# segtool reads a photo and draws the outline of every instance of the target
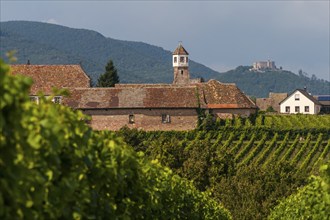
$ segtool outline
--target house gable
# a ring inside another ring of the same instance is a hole
[[[286,98],[282,101],[280,103],[280,113],[286,113],[295,114],[299,113],[308,114],[315,114],[319,113],[321,105],[320,104],[315,98],[310,95],[304,90],[297,89]]]

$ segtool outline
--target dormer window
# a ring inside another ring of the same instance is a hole
[[[180,62],[183,63],[184,63],[184,57],[180,57]]]
[[[188,57],[186,57],[186,63],[188,63]]]
[[[177,57],[174,57],[174,63],[177,63]]]

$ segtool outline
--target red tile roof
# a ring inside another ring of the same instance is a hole
[[[42,91],[46,94],[50,94],[53,87],[59,88],[86,87],[84,88],[90,87],[90,79],[79,65],[11,65],[11,69],[13,74],[21,74],[32,78],[34,82],[31,88],[30,93],[31,95],[35,95],[38,91]]]
[[[219,108],[256,108],[253,102],[249,99],[233,84],[224,84],[214,80],[212,80],[207,83],[202,83],[190,85],[175,85],[147,84],[119,85],[113,88],[79,88],[72,90],[70,97],[64,99],[64,103],[74,108],[83,109],[95,109],[100,108],[104,109],[111,108],[199,108],[197,107],[214,109]]]
[[[228,83],[222,83],[215,80],[211,80],[206,83],[201,83],[196,85],[202,88],[203,94],[207,108],[215,109],[218,108],[256,108],[255,104],[234,84]]]
[[[134,87],[112,88],[92,88],[88,89],[84,88],[79,88],[72,90],[69,98],[65,98],[63,103],[64,103],[74,108],[85,109],[108,108],[198,108],[198,100],[196,94],[196,87],[180,87],[176,86],[170,87],[148,87]]]
[[[238,89],[235,84],[221,83],[215,80],[211,80],[206,83],[199,83],[184,85],[162,84],[119,84],[112,88],[90,88],[90,80],[79,65],[12,65],[12,74],[22,74],[30,77],[35,81],[31,88],[30,94],[35,95],[39,90],[49,95],[53,87],[60,88],[70,88],[71,93],[70,97],[64,98],[63,103],[75,108],[81,109],[112,108],[198,108],[198,107],[211,109],[224,108],[256,108],[253,102]],[[177,49],[185,49],[180,45]]]

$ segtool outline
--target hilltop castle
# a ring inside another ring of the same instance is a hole
[[[266,61],[258,61],[253,63],[253,68],[250,70],[256,71],[273,70],[278,70],[278,68],[276,66],[274,61],[268,60]]]
[[[89,79],[79,65],[12,65],[12,70],[13,74],[23,74],[31,77],[34,81],[30,92],[31,100],[38,102],[37,92],[41,90],[44,94],[49,95],[52,87],[67,88],[70,92],[70,97],[55,97],[54,101],[68,106],[74,109],[78,109],[91,116],[90,126],[95,129],[102,130],[102,129],[117,130],[124,126],[131,128],[137,128],[147,130],[188,130],[196,128],[199,112],[203,111],[208,114],[212,114],[214,118],[228,118],[234,115],[247,116],[256,112],[256,106],[235,84],[225,83],[213,80],[204,83],[199,79],[190,79],[188,53],[180,43],[173,53],[172,64],[173,62],[174,78],[172,84],[117,84],[111,88],[91,88]]]

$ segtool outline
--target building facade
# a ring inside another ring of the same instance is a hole
[[[299,114],[297,113],[306,114],[317,114],[320,112],[321,108],[321,103],[318,101],[305,90],[299,89],[297,89],[286,98],[282,101],[280,103],[280,113],[289,114]]]
[[[268,60],[266,61],[258,61],[253,63],[253,67],[252,70],[275,70],[277,69],[274,61]]]
[[[203,83],[197,79],[190,80],[188,53],[180,44],[173,53],[173,63],[174,79],[172,84],[118,84],[111,88],[91,88],[89,84],[89,79],[85,73],[78,67],[73,65],[69,66],[44,66],[41,68],[36,65],[17,65],[13,66],[13,74],[21,73],[32,77],[35,82],[31,90],[31,96],[36,95],[35,91],[40,90],[47,94],[51,89],[51,87],[65,88],[70,91],[70,96],[61,98],[61,103],[74,109],[78,109],[91,116],[89,123],[92,128],[99,130],[118,130],[124,126],[146,130],[190,130],[196,128],[200,110],[210,113],[215,117],[226,118],[234,116],[232,115],[248,116],[256,112],[256,106],[235,84],[223,83],[213,80]],[[54,72],[60,73],[57,76]],[[49,71],[45,70],[49,67]]]

